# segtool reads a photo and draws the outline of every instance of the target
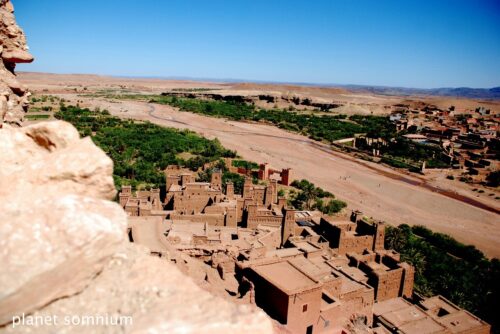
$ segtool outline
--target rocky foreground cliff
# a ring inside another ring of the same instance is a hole
[[[14,16],[14,8],[12,4],[9,0],[0,0],[0,120],[19,125],[28,106],[28,101],[29,93],[26,87],[16,79],[14,71],[17,63],[28,63],[33,61],[33,57],[28,51],[25,35],[21,28],[17,25]]]
[[[130,243],[126,236],[127,216],[119,205],[112,201],[116,194],[112,176],[113,162],[88,138],[81,138],[73,125],[61,121],[45,122],[19,128],[27,102],[28,90],[15,79],[14,68],[16,63],[33,61],[33,57],[28,53],[23,32],[15,23],[12,4],[8,1],[0,0],[0,149],[0,264],[0,332],[14,333],[272,333],[271,321],[260,309],[246,305],[236,305],[213,296],[201,289],[169,262],[149,255],[149,250]]]

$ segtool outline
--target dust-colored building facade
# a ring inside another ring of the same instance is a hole
[[[413,291],[415,269],[409,264],[401,261],[398,252],[384,249],[385,223],[364,217],[360,211],[353,211],[350,217],[329,217],[316,212],[300,211],[289,208],[284,198],[279,198],[277,193],[278,181],[272,179],[263,184],[253,184],[252,179],[246,177],[241,194],[235,194],[233,183],[223,183],[221,171],[212,170],[210,182],[197,182],[193,172],[172,166],[165,171],[166,191],[162,202],[158,188],[133,194],[130,187],[123,187],[119,197],[120,203],[133,219],[129,235],[132,239],[150,246],[155,255],[170,254],[174,251],[200,260],[218,273],[216,278],[208,268],[207,275],[212,283],[220,285],[222,291],[233,291],[231,296],[257,305],[293,333],[309,334],[326,333],[348,333],[347,325],[353,323],[363,327],[369,333],[417,333],[421,325],[406,314],[410,313],[422,318],[422,327],[430,333],[489,333],[490,326],[439,296],[433,299],[417,300]],[[397,311],[406,316],[399,322]]]

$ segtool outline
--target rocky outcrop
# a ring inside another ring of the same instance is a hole
[[[216,297],[201,289],[174,266],[166,261],[149,255],[149,251],[133,244],[123,245],[113,256],[105,268],[83,292],[71,298],[61,299],[34,313],[32,317],[55,317],[62,322],[70,318],[69,324],[64,326],[7,326],[5,332],[10,333],[54,333],[190,333],[194,334],[203,333],[238,333],[247,334],[272,332],[270,321],[264,313],[256,310],[247,305],[235,305]],[[113,322],[119,325],[105,325],[97,316],[107,317],[109,323]],[[77,323],[86,320],[86,324]]]
[[[28,63],[33,61],[33,56],[29,53],[24,33],[17,25],[14,16],[14,9],[10,0],[0,0],[0,128],[4,122],[20,125],[25,111],[28,105],[28,101],[29,93],[26,87],[17,80],[14,72],[16,63]]]
[[[40,124],[18,129],[5,125],[0,131],[0,146],[2,150],[0,157],[0,260],[2,267],[0,274],[0,324],[9,323],[16,314],[31,312],[58,298],[80,292],[103,267],[119,245],[125,241],[126,216],[118,204],[108,201],[116,195],[111,175],[113,166],[111,160],[87,138],[81,140],[75,128],[64,122],[40,123]]]

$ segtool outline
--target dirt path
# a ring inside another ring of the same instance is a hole
[[[420,178],[400,173],[389,168],[365,161],[361,161],[341,153],[333,152],[323,145],[297,134],[293,134],[269,125],[229,121],[186,112],[181,112],[169,106],[148,104],[143,102],[131,101],[113,102],[95,99],[91,100],[84,99],[90,105],[107,109],[113,114],[121,117],[147,120],[160,125],[195,131],[208,138],[218,138],[225,147],[237,151],[243,158],[259,162],[268,162],[275,168],[292,167],[295,178],[305,178],[327,190],[332,192],[339,198],[349,203],[349,208],[362,210],[364,214],[397,225],[402,223],[424,225],[436,231],[446,233],[465,243],[473,244],[490,256],[500,257],[500,225],[499,206],[486,205],[469,197],[456,194],[428,185]]]

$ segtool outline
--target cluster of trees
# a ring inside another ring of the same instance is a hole
[[[412,142],[401,136],[397,136],[394,124],[386,116],[360,115],[329,115],[307,114],[281,109],[269,110],[258,108],[251,104],[231,101],[218,101],[162,95],[149,96],[145,95],[121,95],[114,98],[123,99],[149,99],[151,103],[167,104],[178,108],[183,111],[187,111],[217,117],[222,117],[238,121],[246,120],[267,122],[289,131],[297,132],[319,141],[325,140],[331,142],[339,139],[352,137],[356,134],[363,133],[372,138],[382,138],[388,141],[388,145],[380,148],[384,157],[383,162],[399,168],[409,168],[425,160],[429,168],[446,168],[450,165],[442,159],[441,149],[436,146],[426,145]]]
[[[441,149],[436,146],[426,145],[412,142],[401,136],[397,136],[395,126],[388,117],[368,115],[353,115],[349,116],[340,114],[334,115],[305,114],[277,108],[270,110],[258,108],[255,105],[236,101],[219,101],[164,95],[119,95],[110,97],[121,99],[146,99],[153,103],[166,104],[176,107],[183,111],[187,111],[217,117],[222,117],[237,121],[246,120],[266,122],[289,131],[297,132],[319,141],[334,141],[340,139],[352,137],[356,134],[363,133],[372,138],[382,138],[388,141],[388,145],[380,148],[385,159],[383,161],[395,167],[402,168],[411,168],[415,164],[425,161],[430,168],[446,168],[450,165],[442,160]]]
[[[233,160],[232,162],[232,166],[235,167],[240,167],[245,169],[248,170],[258,169],[259,167],[259,165],[257,163],[244,160]]]
[[[251,104],[229,101],[216,101],[193,98],[182,98],[174,96],[156,96],[149,101],[151,102],[170,105],[179,108],[180,110],[203,114],[215,117],[222,117],[234,120],[246,120],[267,122],[289,131],[297,132],[319,141],[325,140],[330,142],[340,139],[352,137],[356,134],[363,133],[372,138],[382,138],[388,140],[388,146],[382,147],[382,152],[386,157],[385,162],[398,168],[410,168],[411,164],[426,161],[428,168],[446,168],[450,165],[441,159],[441,148],[412,142],[402,137],[397,137],[395,127],[388,117],[368,115],[324,115],[299,113],[277,108],[270,110],[258,108]]]
[[[56,113],[55,117],[72,123],[78,130],[82,136],[91,136],[93,141],[109,155],[114,163],[114,173],[115,181],[118,188],[123,184],[131,184],[134,188],[140,185],[155,187],[163,186],[165,181],[163,171],[169,164],[179,164],[196,170],[208,162],[215,161],[223,157],[236,157],[236,152],[225,149],[217,140],[209,140],[199,136],[193,132],[161,127],[148,122],[141,122],[129,120],[123,120],[112,116],[106,111],[83,109],[78,107],[61,105],[60,111]],[[184,152],[190,152],[193,156],[186,161],[177,155]]]
[[[216,101],[193,98],[182,98],[174,96],[154,96],[149,102],[163,104],[167,104],[179,108],[180,110],[203,114],[215,117],[222,117],[234,120],[247,120],[267,122],[287,130],[301,133],[315,140],[323,140],[332,141],[353,136],[357,133],[369,133],[377,136],[390,137],[395,131],[394,125],[390,122],[388,117],[384,117],[368,115],[356,115],[348,117],[345,115],[325,115],[307,114],[292,112],[282,109],[277,109],[269,110],[257,108],[253,105],[244,103],[228,101]]]
[[[427,167],[432,168],[445,168],[449,167],[449,163],[444,162],[441,158],[442,156],[442,149],[437,146],[422,144],[413,142],[403,137],[399,137],[395,140],[389,142],[387,147],[383,147],[383,152],[393,157],[406,159],[412,162],[419,162],[426,161]]]
[[[27,114],[26,117],[26,119],[31,120],[47,119],[51,116],[47,114]]]
[[[244,120],[255,110],[255,106],[242,103],[223,101],[204,100],[195,98],[181,98],[174,96],[156,96],[150,100],[150,102],[162,104],[167,104],[178,108],[182,111],[186,111],[203,114],[215,117],[223,117],[238,120]]]
[[[426,166],[430,168],[447,168],[451,165],[443,160],[442,149],[438,146],[419,143],[416,143],[401,136],[396,136],[395,138],[387,141],[387,145],[381,146],[380,149],[382,156],[382,162],[386,163],[397,168],[411,168],[419,165],[424,161],[426,161]],[[370,150],[372,149],[361,142],[358,145],[358,149]]]
[[[494,333],[500,332],[500,325],[497,313],[500,308],[500,261],[496,259],[487,259],[481,251],[472,246],[462,244],[447,235],[433,232],[422,226],[410,226],[403,224],[398,227],[386,227],[385,247],[394,249],[400,253],[402,260],[410,263],[415,266],[416,271],[415,282],[415,291],[426,296],[441,294],[455,303],[492,324]]]
[[[54,102],[60,100],[60,98],[56,96],[48,95],[43,95],[36,97],[32,97],[30,100],[31,103],[44,102],[51,101],[49,102]]]
[[[338,213],[348,205],[344,202],[335,198],[333,194],[318,187],[317,187],[312,183],[304,179],[300,180],[301,181],[296,180],[291,183],[292,186],[298,189],[298,192],[291,192],[289,201],[292,206],[300,210],[304,209],[309,210],[316,209],[325,214],[329,214]]]

